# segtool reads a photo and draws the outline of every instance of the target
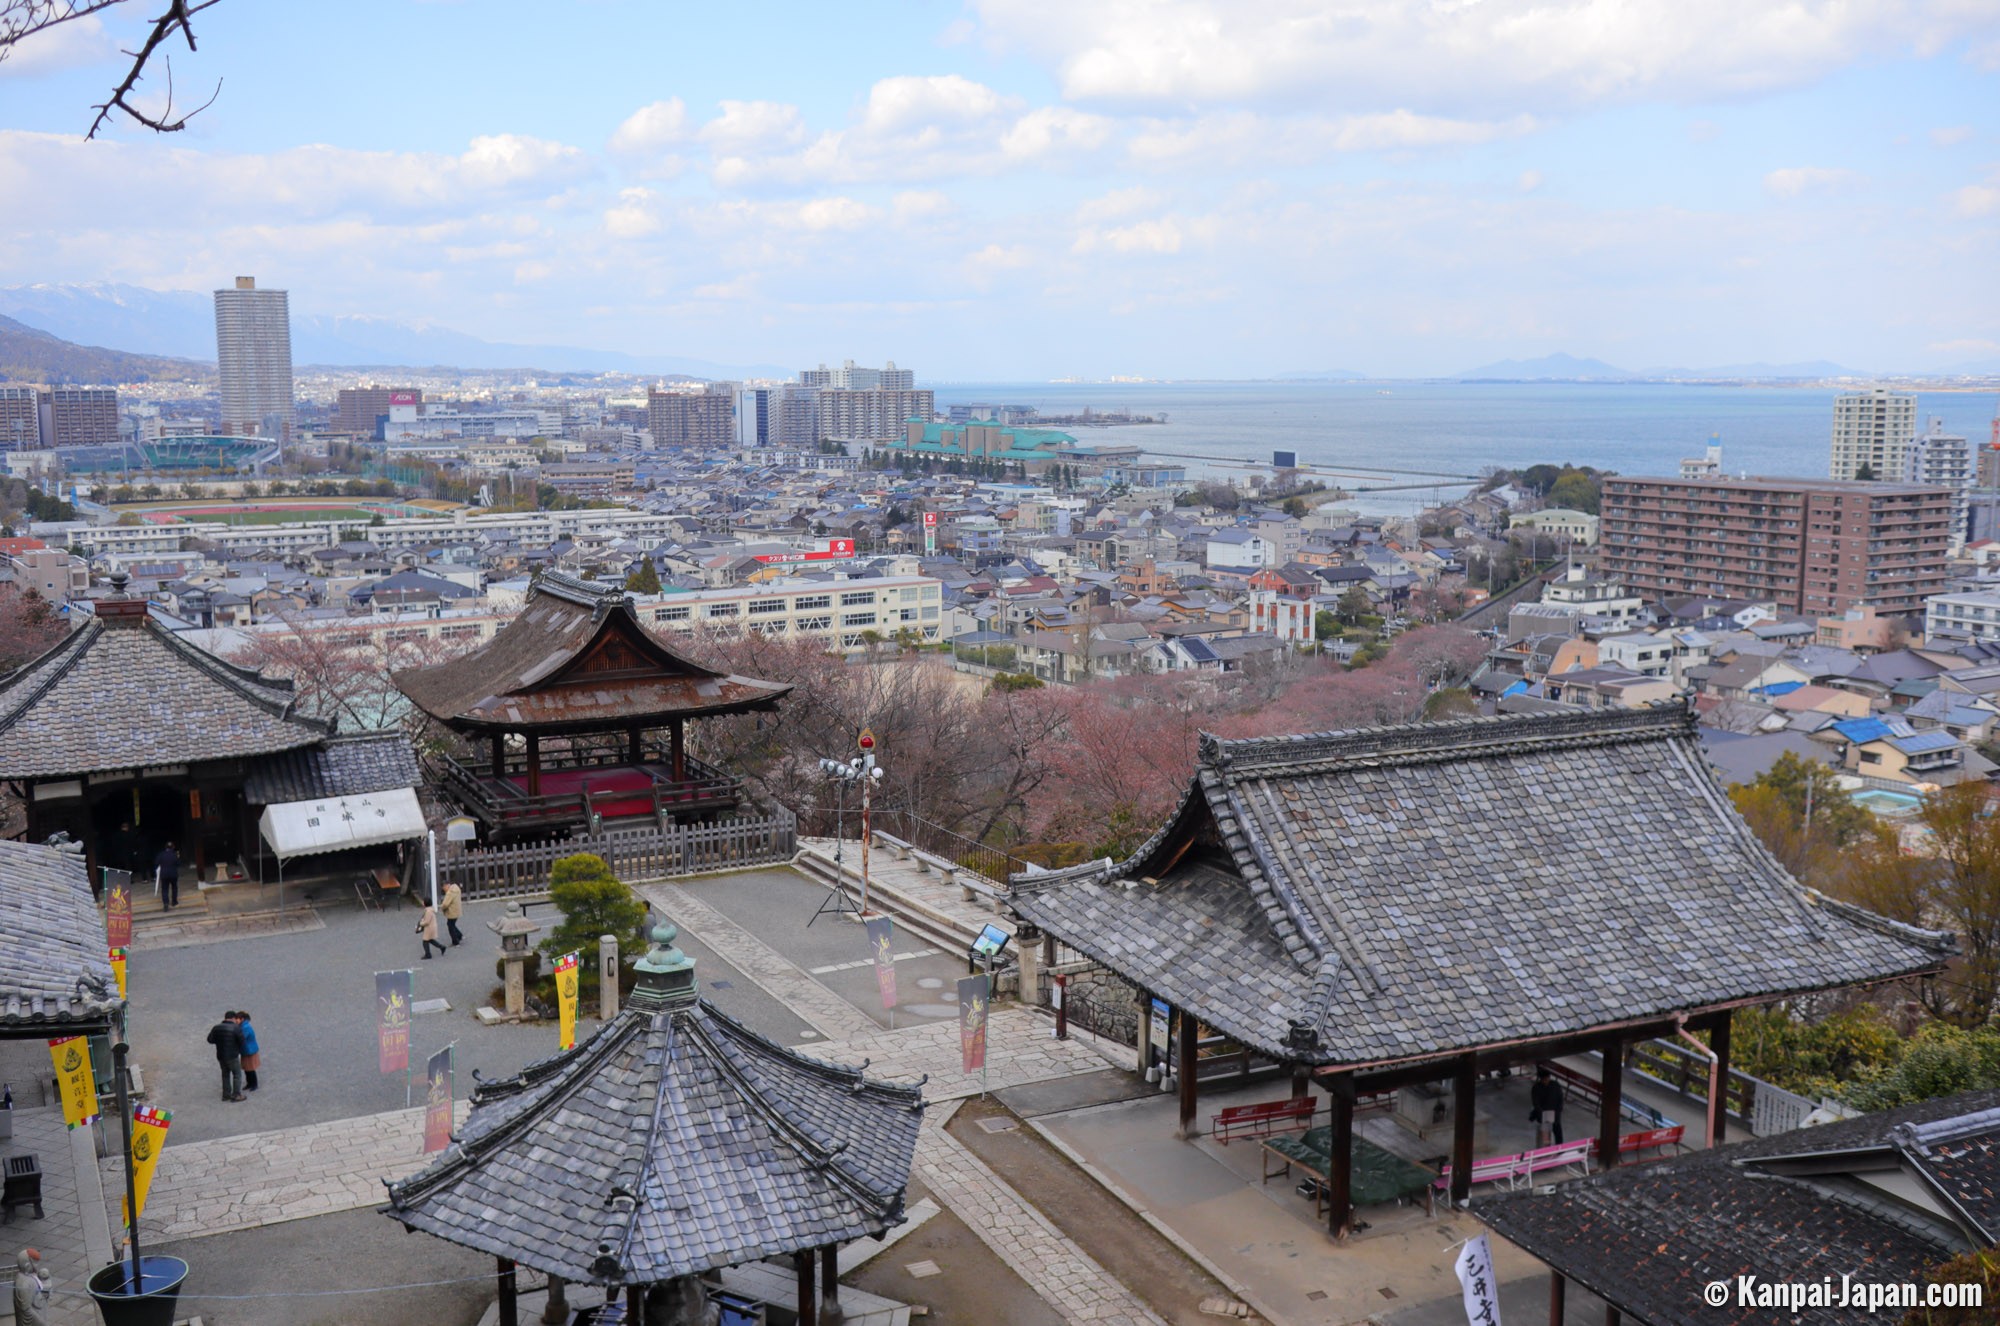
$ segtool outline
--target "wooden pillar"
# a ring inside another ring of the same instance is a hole
[[[519,1326],[516,1267],[511,1259],[497,1258],[498,1273],[499,1311],[499,1326]]]
[[[568,1326],[570,1313],[566,1298],[566,1283],[560,1276],[549,1276],[547,1297],[541,1319],[545,1326]]]
[[[1450,1199],[1455,1206],[1469,1199],[1474,1161],[1475,1092],[1477,1076],[1475,1055],[1469,1053],[1459,1056],[1454,1062],[1453,1089],[1454,1129]]]
[[[1178,1081],[1179,1118],[1178,1137],[1186,1140],[1196,1135],[1196,1105],[1198,1038],[1199,1021],[1186,1009],[1179,1010],[1178,1039],[1176,1050]]]
[[[1717,1098],[1709,1103],[1713,1144],[1720,1145],[1725,1141],[1728,1116],[1729,1084],[1731,1045],[1732,1011],[1723,1011],[1710,1031],[1710,1046],[1717,1058]]]
[[[817,1326],[817,1296],[815,1286],[816,1257],[812,1249],[794,1253],[794,1260],[797,1283],[797,1314],[798,1326]]]
[[[1606,1326],[1621,1326],[1622,1314],[1619,1308],[1606,1304],[1604,1322]]]
[[[1565,1306],[1566,1278],[1558,1271],[1551,1270],[1549,1316],[1549,1326],[1565,1326]]]
[[[671,721],[670,740],[671,780],[677,783],[686,781],[685,728],[685,718],[676,715]]]
[[[643,736],[642,729],[635,726],[629,732],[629,749],[628,760],[630,764],[639,765],[644,763]]]
[[[1603,1062],[1600,1083],[1600,1123],[1598,1141],[1598,1160],[1601,1168],[1607,1169],[1617,1165],[1621,1124],[1623,1040],[1615,1033],[1607,1037],[1602,1047]]]
[[[1309,1096],[1310,1078],[1309,1072],[1303,1065],[1293,1065],[1291,1069],[1291,1099],[1296,1100]]]
[[[1342,1241],[1352,1233],[1352,1181],[1353,1125],[1356,1096],[1354,1079],[1352,1073],[1342,1073],[1327,1079],[1331,1108],[1329,1186],[1328,1195],[1328,1231],[1335,1240]]]
[[[492,776],[496,779],[505,778],[505,734],[497,732],[492,735],[491,742]]]
[[[840,1321],[838,1250],[838,1245],[828,1245],[820,1249],[820,1326],[833,1326]]]
[[[625,1321],[633,1326],[639,1326],[644,1320],[644,1306],[647,1287],[635,1284],[627,1287],[625,1295],[626,1301]]]
[[[1152,1044],[1152,995],[1144,989],[1137,991],[1138,1027],[1136,1057],[1136,1071],[1144,1077],[1150,1067]]]
[[[538,734],[529,731],[526,735],[527,778],[527,794],[531,797],[540,796],[540,759]]]

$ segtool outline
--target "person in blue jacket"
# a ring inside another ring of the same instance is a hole
[[[235,1015],[238,1022],[243,1043],[242,1062],[246,1091],[256,1091],[258,1087],[258,1070],[260,1063],[260,1052],[257,1036],[247,1011],[238,1011]]]

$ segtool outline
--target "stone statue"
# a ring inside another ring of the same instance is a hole
[[[16,1326],[49,1326],[48,1308],[51,1296],[51,1282],[41,1269],[41,1255],[37,1249],[27,1247],[18,1254],[13,1285],[13,1309]]]

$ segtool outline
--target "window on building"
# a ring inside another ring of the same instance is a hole
[[[752,600],[748,607],[749,614],[753,616],[763,616],[782,613],[786,611],[787,605],[783,599],[773,599],[769,600]]]
[[[876,600],[874,591],[844,592],[840,597],[841,607],[873,606]]]
[[[793,604],[794,608],[801,611],[827,608],[831,606],[831,596],[827,594],[815,594],[796,596]]]
[[[686,621],[691,617],[692,609],[687,606],[659,608],[653,613],[653,620],[657,622]]]
[[[728,618],[740,616],[741,604],[731,602],[729,603],[717,603],[708,605],[706,616],[711,619]]]
[[[878,620],[874,611],[865,613],[852,613],[842,614],[841,623],[843,627],[865,627],[874,626]]]

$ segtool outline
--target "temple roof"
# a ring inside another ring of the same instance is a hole
[[[1475,1199],[1472,1210],[1495,1231],[1638,1320],[1665,1326],[1746,1326],[1775,1319],[1771,1308],[1705,1305],[1701,1290],[1710,1282],[1751,1274],[1766,1282],[1819,1283],[1823,1277],[1881,1283],[1922,1283],[1937,1264],[1970,1247],[1990,1246],[2000,1235],[1991,1194],[2000,1183],[2000,1091],[1988,1089],[1640,1166],[1624,1166],[1549,1188]],[[1856,1326],[1885,1319],[1865,1308],[1828,1306],[1807,1309],[1794,1318],[1811,1326]]]
[[[416,786],[423,780],[408,738],[400,729],[349,734],[332,738],[324,747],[284,752],[262,758],[252,768],[244,784],[244,798],[253,805],[270,805],[354,796]]]
[[[112,616],[108,612],[85,621],[51,649],[0,682],[0,779],[72,777],[83,773],[254,756],[316,745],[328,738],[332,726],[299,714],[290,682],[266,678],[201,650],[149,617],[137,614]]]
[[[8,919],[0,929],[0,1028],[42,1035],[107,1024],[120,1002],[107,955],[104,921],[95,904],[81,853],[39,845],[0,840],[0,915]]]
[[[661,724],[674,717],[705,717],[772,708],[792,687],[715,671],[669,650],[639,623],[624,592],[551,571],[539,578],[522,612],[488,643],[452,661],[393,674],[392,680],[416,705],[435,718],[459,728],[580,731]]]
[[[924,1105],[918,1088],[870,1082],[861,1071],[810,1060],[757,1035],[694,997],[689,969],[685,997],[661,1002],[646,998],[647,959],[631,1004],[588,1041],[475,1091],[472,1111],[454,1144],[429,1168],[390,1188],[386,1214],[415,1229],[579,1283],[644,1284],[882,1233],[899,1222]]]
[[[1936,971],[1952,950],[1949,936],[1899,925],[1801,887],[1756,840],[1710,774],[1686,709],[1519,716],[1242,741],[1203,736],[1197,772],[1172,820],[1131,858],[1014,880],[1015,913],[1232,1037],[1282,1059],[1321,1065],[1385,1063],[1600,1029],[1622,1022]]]

